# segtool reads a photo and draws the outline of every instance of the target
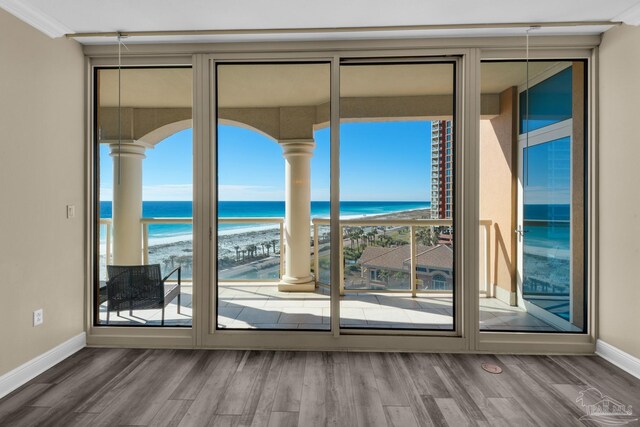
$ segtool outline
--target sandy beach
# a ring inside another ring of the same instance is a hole
[[[230,270],[234,275],[249,270],[253,271],[266,269],[273,270],[279,263],[279,256],[273,256],[280,253],[280,237],[279,226],[271,228],[263,227],[254,231],[243,230],[236,233],[231,230],[226,230],[218,235],[218,257],[220,270]],[[184,236],[183,239],[173,239],[177,241],[156,243],[151,239],[149,247],[149,263],[159,263],[166,272],[180,264],[183,269],[183,278],[187,279],[191,277],[193,244],[191,236]],[[376,215],[349,216],[348,219],[362,219],[366,218],[375,219],[430,219],[430,209],[415,209]],[[329,226],[320,226],[320,240],[328,238]],[[248,252],[252,245],[256,245],[255,254],[250,258]],[[104,272],[105,258],[101,255],[101,271]],[[320,251],[324,249],[326,245],[320,244]],[[309,237],[313,239],[313,226]]]

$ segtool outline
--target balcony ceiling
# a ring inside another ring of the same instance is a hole
[[[302,29],[299,33],[232,34],[208,36],[182,36],[174,37],[158,36],[133,38],[128,43],[171,41],[185,42],[192,41],[282,40],[353,39],[369,38],[485,36],[521,35],[525,28],[493,29],[488,28],[469,30],[454,29],[424,30],[395,29],[387,34],[378,31],[322,32],[304,30],[324,28],[384,27],[439,25],[588,21],[623,21],[635,24],[640,16],[639,0],[540,0],[533,2],[506,0],[451,0],[447,2],[432,0],[330,0],[320,1],[298,0],[108,0],[0,0],[0,6],[51,36],[58,37],[66,33],[103,32],[268,29]],[[608,28],[601,25],[582,27],[544,28],[537,34],[597,34]],[[112,43],[113,39],[88,38],[80,41],[84,43]]]
[[[229,65],[218,68],[220,82],[219,95],[219,106],[223,108],[250,108],[304,106],[316,106],[329,101],[329,66],[324,64],[299,64],[253,65]],[[341,97],[377,97],[435,95],[450,95],[453,83],[451,66],[440,64],[409,65],[344,67],[341,73],[342,90]],[[122,106],[140,108],[177,108],[192,107],[192,70],[186,68],[176,69],[164,68],[160,69],[125,69],[122,73]],[[526,73],[524,62],[514,63],[499,62],[482,64],[482,93],[489,94],[499,93],[510,86],[518,86],[524,82]],[[118,105],[118,70],[102,70],[100,74],[100,103],[102,107],[114,107]],[[530,62],[529,74],[532,78],[555,64],[555,62]]]

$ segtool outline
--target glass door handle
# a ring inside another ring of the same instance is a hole
[[[524,230],[521,226],[517,226],[519,227],[513,231],[517,234],[518,234],[518,238],[520,242],[525,234],[529,231],[528,230]]]

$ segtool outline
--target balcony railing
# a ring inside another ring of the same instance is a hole
[[[351,292],[403,292],[410,293],[414,296],[418,293],[444,293],[452,291],[418,289],[417,264],[417,243],[416,230],[421,227],[451,227],[454,223],[448,219],[408,219],[404,220],[384,219],[342,219],[340,223],[340,292],[341,296],[347,290]],[[410,289],[394,289],[390,290],[372,289],[345,289],[344,272],[344,227],[404,227],[409,229],[410,261]],[[490,249],[492,220],[480,220],[482,247],[480,263],[481,276],[479,292],[483,295],[489,297],[494,296],[490,284]],[[218,218],[218,224],[277,224],[279,229],[280,249],[279,274],[280,278],[284,273],[285,263],[284,226],[284,219],[277,217],[266,218],[262,217]],[[149,225],[156,224],[192,224],[192,218],[141,218],[142,232],[142,259],[146,265],[149,261]],[[314,218],[312,222],[313,236],[313,266],[317,285],[323,286],[319,279],[319,249],[320,239],[319,226],[330,226],[330,220],[325,218]],[[112,263],[112,241],[111,237],[112,223],[111,218],[100,218],[100,224],[106,226],[105,251],[106,266]],[[252,281],[267,282],[272,280],[223,279],[224,282],[243,281]]]

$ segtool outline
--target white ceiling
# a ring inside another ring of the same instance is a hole
[[[640,23],[640,0],[482,0],[328,0],[107,0],[0,0],[0,6],[52,37],[58,37],[66,33],[91,32],[193,30],[342,28],[349,27],[478,24],[586,21],[623,21],[634,24]],[[420,36],[508,35],[522,33],[522,29],[482,30],[394,31],[391,35],[378,32],[346,33],[298,33],[278,34],[276,39],[299,40],[313,38],[318,39]],[[546,28],[541,31],[550,34],[597,34],[608,27],[589,27]],[[221,36],[224,41],[239,39],[274,40],[274,34]],[[216,37],[182,36],[174,41],[216,41]],[[166,41],[166,38],[147,37],[136,40],[130,39],[128,43]],[[85,43],[112,41],[106,40],[84,39]]]

